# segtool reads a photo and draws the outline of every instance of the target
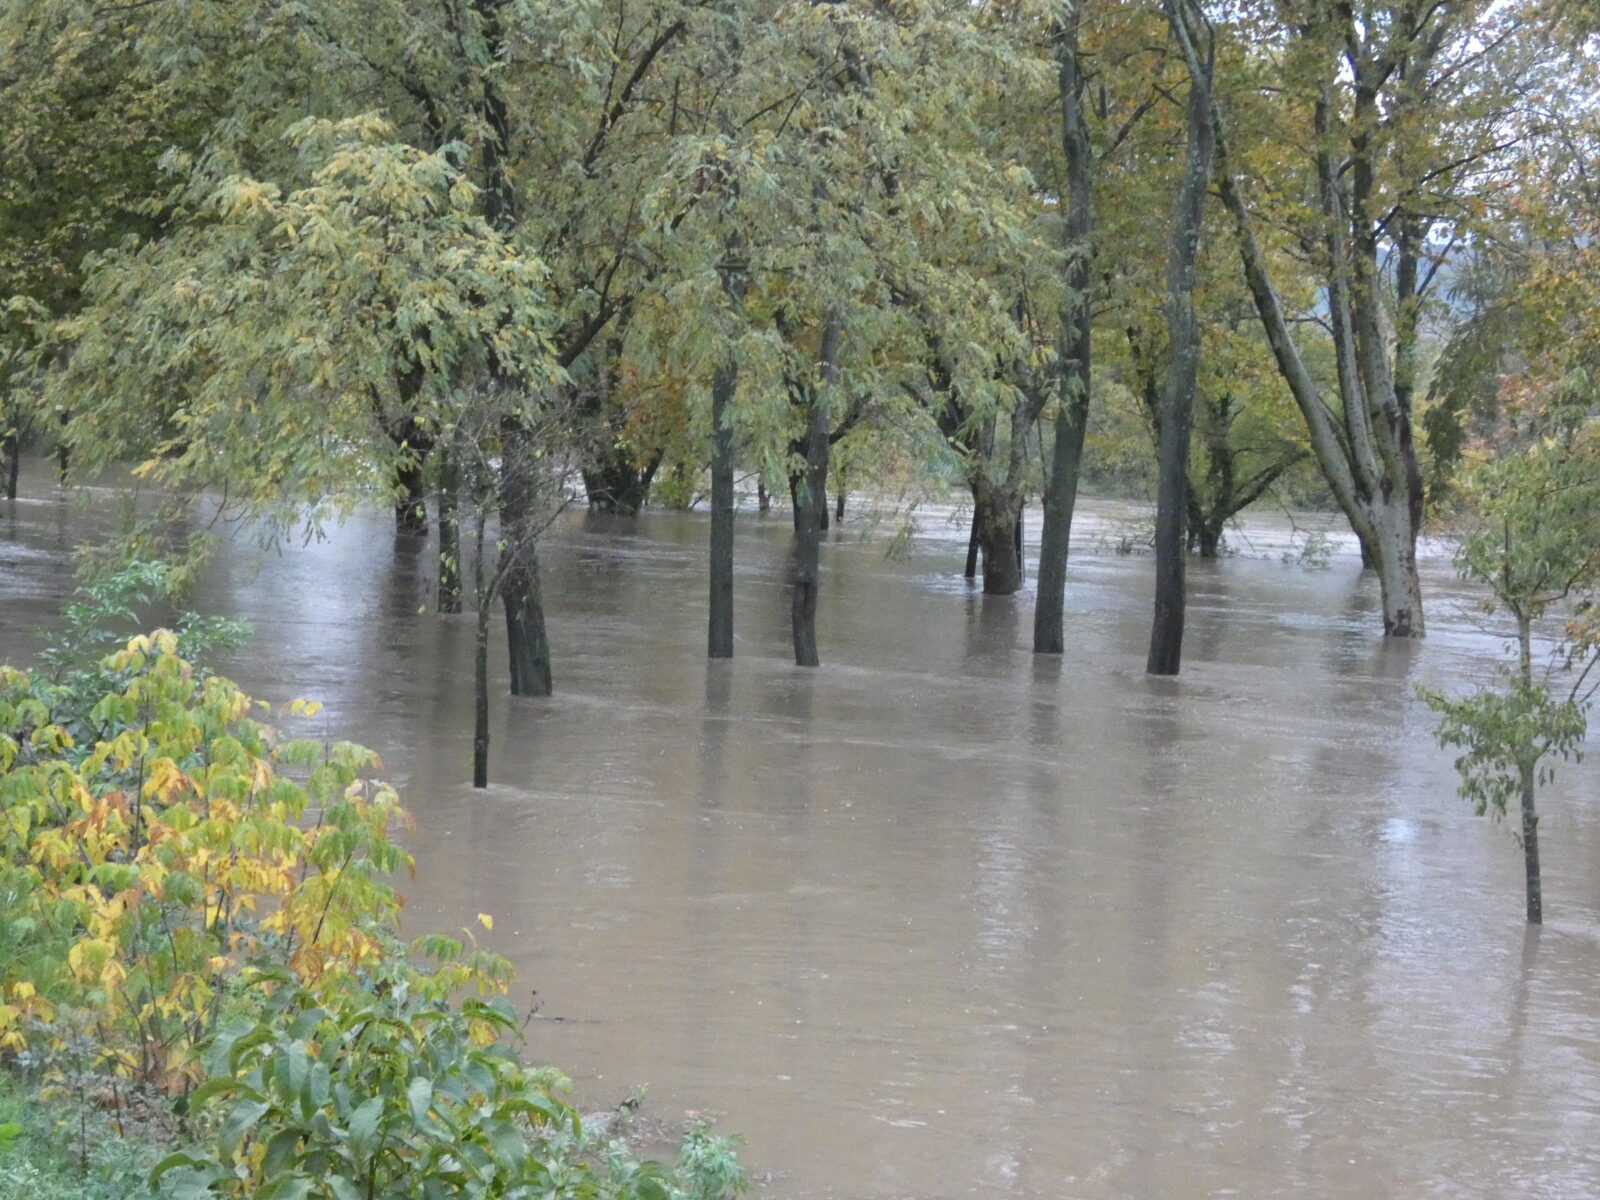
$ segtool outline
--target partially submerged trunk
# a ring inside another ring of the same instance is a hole
[[[820,543],[826,509],[825,485],[830,451],[829,429],[831,404],[839,375],[838,360],[842,335],[842,318],[834,311],[825,316],[819,355],[819,378],[811,389],[805,445],[806,474],[795,493],[796,517],[792,579],[792,638],[796,665],[812,667],[820,665],[815,625],[820,582]]]
[[[486,514],[481,508],[475,517],[475,557],[474,562],[476,611],[474,689],[473,787],[486,788],[488,783],[489,720],[488,659],[489,626],[492,598],[486,576],[484,549]]]
[[[500,533],[502,544],[499,588],[506,619],[511,694],[527,696],[548,696],[553,692],[549,644],[546,633],[535,540],[539,530],[537,456],[530,431],[515,417],[502,422],[502,440]]]
[[[653,452],[641,463],[636,461],[631,451],[612,447],[597,453],[594,460],[582,469],[586,497],[591,510],[622,515],[637,515],[648,502],[650,489],[663,457],[660,451]]]
[[[1179,674],[1185,621],[1185,522],[1189,497],[1188,461],[1200,346],[1200,337],[1193,301],[1204,205],[1213,151],[1211,119],[1211,46],[1193,46],[1187,16],[1169,3],[1169,20],[1175,36],[1184,44],[1191,71],[1185,165],[1174,210],[1172,236],[1167,269],[1167,326],[1171,350],[1165,387],[1162,394],[1158,455],[1158,498],[1155,536],[1156,580],[1153,619],[1146,672],[1157,675]]]
[[[973,539],[982,554],[983,593],[990,595],[1013,595],[1022,588],[1023,574],[1018,538],[1021,498],[1015,491],[999,487],[981,478],[973,484]]]
[[[519,552],[507,547],[500,589],[506,621],[510,674],[510,690],[513,695],[538,697],[551,696],[553,689],[550,650],[546,632],[537,556],[530,544]]]
[[[408,453],[396,467],[394,512],[396,536],[405,537],[425,537],[429,529],[426,501],[427,493],[423,453]]]
[[[830,526],[825,471],[819,484],[813,484],[809,447],[809,435],[796,444],[795,450],[807,459],[807,465],[803,470],[790,475],[791,514],[794,529],[798,534],[804,521],[814,519],[822,532],[827,532]],[[802,495],[808,487],[816,486],[815,514],[808,517],[804,511],[806,501],[802,499]]]
[[[1317,463],[1380,578],[1385,635],[1418,638],[1425,632],[1415,547],[1422,523],[1424,492],[1413,439],[1411,401],[1416,366],[1417,306],[1420,302],[1417,264],[1428,229],[1399,211],[1389,233],[1382,233],[1383,214],[1373,212],[1381,143],[1367,132],[1384,124],[1378,101],[1387,86],[1427,90],[1429,41],[1419,34],[1411,44],[1419,56],[1398,74],[1387,53],[1339,59],[1338,70],[1351,72],[1352,116],[1340,118],[1334,92],[1341,81],[1329,74],[1314,109],[1327,323],[1332,335],[1339,404],[1327,404],[1294,339],[1230,158],[1222,116],[1213,104],[1212,121],[1217,143],[1215,181],[1237,235],[1246,282],[1278,366],[1306,422]],[[1394,295],[1385,298],[1386,258],[1396,261]],[[1350,10],[1334,10],[1337,22],[1353,23]],[[1442,5],[1428,19],[1445,19]],[[1330,145],[1339,137],[1337,158]]]
[[[1538,819],[1535,807],[1536,766],[1530,762],[1520,766],[1521,818],[1521,835],[1525,864],[1526,896],[1526,920],[1532,924],[1542,924],[1542,890],[1537,827]]]
[[[1230,437],[1231,427],[1240,410],[1231,393],[1223,389],[1203,399],[1200,411],[1204,418],[1200,438],[1206,452],[1205,470],[1199,479],[1191,468],[1187,502],[1189,547],[1202,558],[1215,558],[1219,554],[1227,524],[1241,511],[1262,497],[1279,477],[1305,457],[1303,448],[1283,448],[1276,456],[1247,475],[1241,475],[1241,452]]]
[[[14,430],[3,435],[3,463],[5,498],[9,501],[15,501],[18,493],[20,469],[20,438]]]
[[[402,537],[426,536],[428,529],[425,467],[435,443],[433,434],[416,414],[425,381],[421,368],[413,366],[410,370],[397,371],[394,380],[399,407],[386,401],[377,388],[372,390],[371,400],[375,417],[394,445],[395,454],[391,487],[396,535]]]
[[[1521,841],[1524,855],[1527,922],[1533,924],[1542,924],[1542,887],[1537,826],[1538,820],[1535,803],[1538,755],[1530,747],[1519,767],[1519,782],[1521,817]],[[1519,681],[1526,691],[1534,687],[1531,635],[1531,618],[1524,613],[1518,613]]]
[[[462,612],[460,531],[459,514],[461,474],[458,451],[448,448],[440,449],[438,463],[439,485],[438,511],[439,521],[438,570],[436,606],[439,612],[453,614]]]
[[[1054,423],[1054,439],[1049,476],[1044,493],[1033,645],[1034,653],[1064,653],[1064,611],[1067,558],[1089,410],[1091,371],[1091,316],[1089,302],[1092,260],[1091,151],[1082,105],[1084,82],[1078,63],[1079,4],[1070,7],[1054,31],[1067,185],[1064,231],[1067,252],[1066,293],[1062,311],[1061,349],[1058,356],[1059,406]]]
[[[730,410],[737,387],[738,375],[735,363],[727,362],[718,368],[713,378],[712,393],[713,446],[711,468],[711,515],[709,581],[708,656],[712,658],[731,658],[733,654],[734,610],[733,584],[734,580],[733,560],[735,517],[734,474],[734,441]]]

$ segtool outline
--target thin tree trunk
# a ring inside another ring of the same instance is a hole
[[[969,527],[969,539],[963,573],[965,580],[976,580],[980,554],[979,517],[975,504]]]
[[[825,512],[831,401],[839,374],[838,359],[842,334],[842,319],[837,312],[829,312],[824,322],[819,356],[820,378],[812,390],[806,445],[806,476],[796,491],[797,517],[794,552],[792,607],[792,638],[796,665],[811,667],[820,666],[815,624],[820,582],[820,539]]]
[[[1527,921],[1532,924],[1542,924],[1542,886],[1537,828],[1538,820],[1535,804],[1537,757],[1526,751],[1526,756],[1519,765],[1521,809],[1521,839],[1524,853]],[[1531,692],[1533,684],[1531,633],[1531,618],[1518,614],[1519,678],[1522,688]]]
[[[1054,33],[1068,192],[1064,235],[1067,249],[1066,294],[1062,314],[1061,349],[1058,355],[1059,393],[1050,474],[1044,493],[1033,646],[1035,653],[1062,653],[1064,649],[1063,615],[1068,551],[1090,401],[1091,357],[1089,293],[1092,261],[1091,152],[1081,102],[1084,83],[1078,65],[1078,32],[1081,4],[1070,6]]]
[[[1525,763],[1520,767],[1522,834],[1526,883],[1526,907],[1527,921],[1532,924],[1542,924],[1542,888],[1535,802],[1536,769],[1533,763]]]
[[[1026,575],[1024,546],[1025,542],[1024,531],[1024,517],[1026,505],[1026,498],[1019,498],[1016,511],[1014,546],[1018,572],[1019,584],[1025,581]]]
[[[845,519],[847,496],[843,479],[839,478],[837,485],[834,513],[835,523],[842,523]]]
[[[475,520],[475,585],[476,611],[474,701],[473,784],[474,788],[486,788],[488,781],[489,720],[488,665],[489,624],[492,599],[485,579],[484,538],[487,513],[480,507]]]
[[[766,514],[770,511],[771,503],[770,495],[765,485],[764,479],[758,478],[757,483],[757,491],[758,513]]]
[[[734,440],[729,409],[737,387],[737,366],[729,361],[715,371],[712,389],[713,448],[711,470],[711,511],[709,589],[708,656],[712,658],[732,658],[734,632],[733,563],[735,514],[734,499]]]
[[[459,509],[460,468],[458,456],[450,446],[440,448],[438,462],[440,487],[438,504],[439,524],[437,609],[442,613],[458,613],[462,611]]]
[[[18,493],[20,469],[20,437],[13,431],[4,435],[3,441],[5,498],[9,501],[15,501]]]
[[[1204,204],[1213,151],[1210,84],[1211,47],[1188,47],[1191,74],[1185,166],[1175,207],[1167,273],[1167,323],[1171,350],[1159,428],[1157,517],[1155,534],[1156,580],[1153,618],[1146,673],[1157,675],[1179,674],[1185,619],[1185,522],[1189,488],[1188,465],[1200,341],[1193,300]],[[1176,7],[1184,0],[1169,0],[1168,13],[1174,36],[1188,43],[1191,31],[1187,16]]]

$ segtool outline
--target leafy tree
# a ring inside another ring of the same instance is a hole
[[[46,398],[73,402],[72,442],[81,459],[96,463],[136,455],[141,474],[173,486],[213,485],[253,511],[296,522],[308,506],[344,507],[391,476],[385,456],[405,454],[382,429],[382,414],[392,406],[416,414],[424,398],[435,406],[423,416],[436,428],[489,366],[543,383],[556,375],[546,345],[545,273],[538,261],[510,246],[476,214],[476,195],[449,146],[429,154],[392,141],[392,128],[376,117],[304,121],[289,132],[304,183],[296,189],[198,164],[187,194],[190,218],[165,238],[107,255],[88,285],[93,306],[61,327],[72,358],[49,382]]]
[[[1554,772],[1554,760],[1580,757],[1590,704],[1600,681],[1594,670],[1600,645],[1592,617],[1593,591],[1600,582],[1600,548],[1593,535],[1600,522],[1600,440],[1586,410],[1537,415],[1535,432],[1494,459],[1475,465],[1461,485],[1478,521],[1459,546],[1456,562],[1464,575],[1488,588],[1487,610],[1503,609],[1514,622],[1516,659],[1502,670],[1501,682],[1456,699],[1422,688],[1421,697],[1441,716],[1436,735],[1443,746],[1460,748],[1461,793],[1479,814],[1504,818],[1514,801],[1520,806],[1519,838],[1524,852],[1527,920],[1538,924],[1543,914],[1536,793]],[[1534,627],[1554,606],[1576,599],[1578,619],[1567,624],[1547,668],[1535,668]]]
[[[1279,48],[1279,54],[1251,56],[1251,67],[1269,69],[1269,76],[1247,86],[1279,88],[1277,110],[1294,121],[1300,136],[1278,140],[1308,147],[1304,160],[1264,159],[1260,134],[1224,117],[1222,98],[1217,105],[1217,184],[1236,231],[1246,280],[1281,371],[1304,417],[1319,466],[1380,577],[1386,635],[1419,637],[1425,630],[1414,548],[1423,517],[1424,491],[1414,434],[1424,304],[1442,258],[1468,234],[1484,211],[1482,192],[1510,167],[1504,149],[1524,135],[1522,99],[1547,61],[1534,47],[1527,13],[1486,3],[1441,6],[1399,3],[1361,10],[1314,5],[1246,11],[1241,36]],[[1336,368],[1336,403],[1329,403],[1309,365],[1278,286],[1264,231],[1276,225],[1317,274]],[[1260,196],[1266,193],[1296,198],[1276,207]]]

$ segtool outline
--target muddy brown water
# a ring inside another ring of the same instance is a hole
[[[1325,569],[1282,563],[1287,527],[1262,519],[1245,528],[1249,556],[1193,565],[1184,675],[1174,681],[1144,677],[1152,563],[1112,549],[1131,527],[1128,509],[1089,504],[1069,568],[1068,652],[1059,662],[1030,655],[1032,595],[988,601],[958,578],[965,538],[936,512],[924,516],[907,561],[883,557],[894,524],[847,521],[826,545],[819,671],[794,669],[787,656],[786,516],[740,521],[737,658],[704,661],[705,519],[689,513],[616,520],[571,513],[546,538],[544,559],[558,695],[545,702],[494,698],[491,789],[470,789],[470,619],[427,615],[430,555],[394,545],[385,513],[362,514],[321,542],[264,556],[245,535],[230,541],[208,572],[196,605],[250,619],[256,637],[228,670],[258,697],[323,699],[322,729],[378,748],[417,821],[407,927],[457,931],[492,913],[488,944],[512,958],[541,1007],[530,1027],[531,1056],[567,1069],[594,1108],[646,1084],[655,1114],[716,1113],[774,1200],[1008,1197],[1600,1197],[1600,799],[1592,766],[1564,770],[1543,801],[1548,926],[1531,934],[1521,922],[1520,855],[1508,831],[1470,816],[1411,685],[1461,686],[1485,673],[1502,647],[1441,555],[1426,562],[1430,637],[1420,646],[1387,646],[1377,635],[1377,595],[1343,538]],[[104,496],[84,508],[57,496],[39,474],[0,516],[0,652],[25,657],[67,582],[69,548],[112,524]]]

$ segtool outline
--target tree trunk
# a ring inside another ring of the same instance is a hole
[[[536,505],[538,460],[530,443],[531,433],[514,417],[502,424],[501,503],[500,535],[503,542],[500,567],[500,592],[506,619],[511,694],[541,697],[553,693],[550,654],[545,626],[535,540],[538,531]]]
[[[537,557],[532,546],[526,546],[517,554],[507,547],[500,589],[506,619],[512,695],[542,697],[551,695],[553,690],[550,651],[545,625]]]
[[[486,513],[480,508],[475,521],[475,587],[476,609],[474,698],[473,788],[486,788],[488,781],[489,719],[488,674],[488,650],[490,613],[493,599],[485,579],[484,542]]]
[[[61,428],[61,437],[57,447],[58,473],[58,479],[59,485],[65,487],[68,481],[70,466],[70,449],[66,434],[70,423],[70,415],[65,411],[61,411],[59,421]]]
[[[1527,921],[1531,924],[1542,924],[1542,890],[1537,829],[1538,819],[1535,804],[1535,792],[1537,780],[1537,755],[1528,750],[1519,765],[1521,809],[1521,840],[1524,853]],[[1534,684],[1531,638],[1531,618],[1520,612],[1518,618],[1519,664],[1519,682],[1524,691],[1531,691]]]
[[[1067,251],[1066,296],[1062,312],[1061,352],[1058,356],[1059,407],[1055,418],[1051,470],[1044,494],[1033,647],[1035,653],[1063,653],[1064,647],[1063,617],[1068,549],[1089,409],[1091,372],[1091,317],[1089,299],[1092,260],[1091,151],[1081,104],[1083,82],[1078,63],[1079,4],[1070,7],[1054,30],[1067,180],[1067,207],[1064,233]]]
[[[1194,47],[1195,53],[1189,56],[1191,74],[1185,166],[1174,211],[1167,275],[1167,323],[1171,350],[1159,421],[1158,496],[1155,538],[1156,580],[1153,619],[1146,673],[1157,675],[1179,674],[1185,621],[1185,522],[1190,489],[1188,466],[1200,341],[1193,300],[1205,195],[1211,171],[1212,141],[1210,82],[1211,63],[1209,47]],[[1167,9],[1174,36],[1186,43],[1190,37],[1186,17],[1171,0]]]
[[[3,463],[5,498],[9,501],[15,501],[18,493],[20,466],[20,439],[14,431],[6,434],[3,439]]]
[[[813,520],[820,531],[825,532],[829,530],[829,514],[826,490],[826,470],[823,475],[814,512],[809,518],[805,514],[805,502],[802,497],[811,482],[812,471],[811,464],[810,438],[808,433],[807,439],[795,445],[795,450],[806,458],[807,466],[802,472],[790,476],[791,513],[794,532],[800,532],[804,521]]]
[[[654,453],[643,465],[637,464],[629,452],[612,450],[602,461],[593,462],[584,468],[582,473],[587,501],[591,510],[624,515],[637,515],[646,505],[653,480],[662,460],[661,452]]]
[[[1373,505],[1371,533],[1361,541],[1373,550],[1381,591],[1385,635],[1393,637],[1419,637],[1423,635],[1422,602],[1415,548],[1417,534],[1404,505]]]
[[[842,318],[835,312],[829,312],[824,322],[819,357],[820,378],[812,390],[806,442],[806,473],[802,485],[796,489],[796,530],[794,548],[792,609],[792,637],[796,665],[812,667],[820,666],[815,626],[820,580],[820,540],[826,508],[826,478],[830,448],[829,439],[831,399],[839,375],[838,358],[842,333]]]
[[[1018,566],[1019,582],[1025,581],[1026,576],[1024,547],[1025,543],[1024,518],[1026,503],[1025,498],[1019,497],[1017,505],[1015,527],[1014,548]]]
[[[757,485],[757,491],[758,513],[763,514],[770,512],[771,498],[763,479],[758,478]]]
[[[425,537],[428,532],[428,521],[424,472],[425,454],[413,451],[402,458],[395,471],[395,486],[396,498],[394,504],[395,534],[402,537]]]
[[[842,523],[845,519],[847,496],[842,477],[837,483],[837,487],[834,511],[834,518],[836,523]]]
[[[973,533],[982,554],[983,592],[988,595],[1013,595],[1022,587],[1022,575],[1016,535],[1019,516],[1019,498],[994,485],[984,478],[972,485],[974,500]]]
[[[439,612],[455,614],[462,611],[459,509],[460,469],[457,454],[447,446],[439,451],[439,491],[438,508],[439,524],[437,608]]]
[[[969,527],[969,539],[963,573],[965,580],[976,580],[980,553],[979,520],[975,505]]]
[[[1538,819],[1535,807],[1536,769],[1534,763],[1525,763],[1520,766],[1521,784],[1521,837],[1524,855],[1526,886],[1526,909],[1527,921],[1532,924],[1542,924],[1542,890],[1537,827]]]
[[[737,366],[727,361],[715,371],[712,388],[713,445],[711,469],[711,511],[709,589],[708,652],[709,658],[731,658],[733,654],[734,604],[733,589],[733,563],[735,512],[734,493],[734,438],[729,409],[737,388]]]

